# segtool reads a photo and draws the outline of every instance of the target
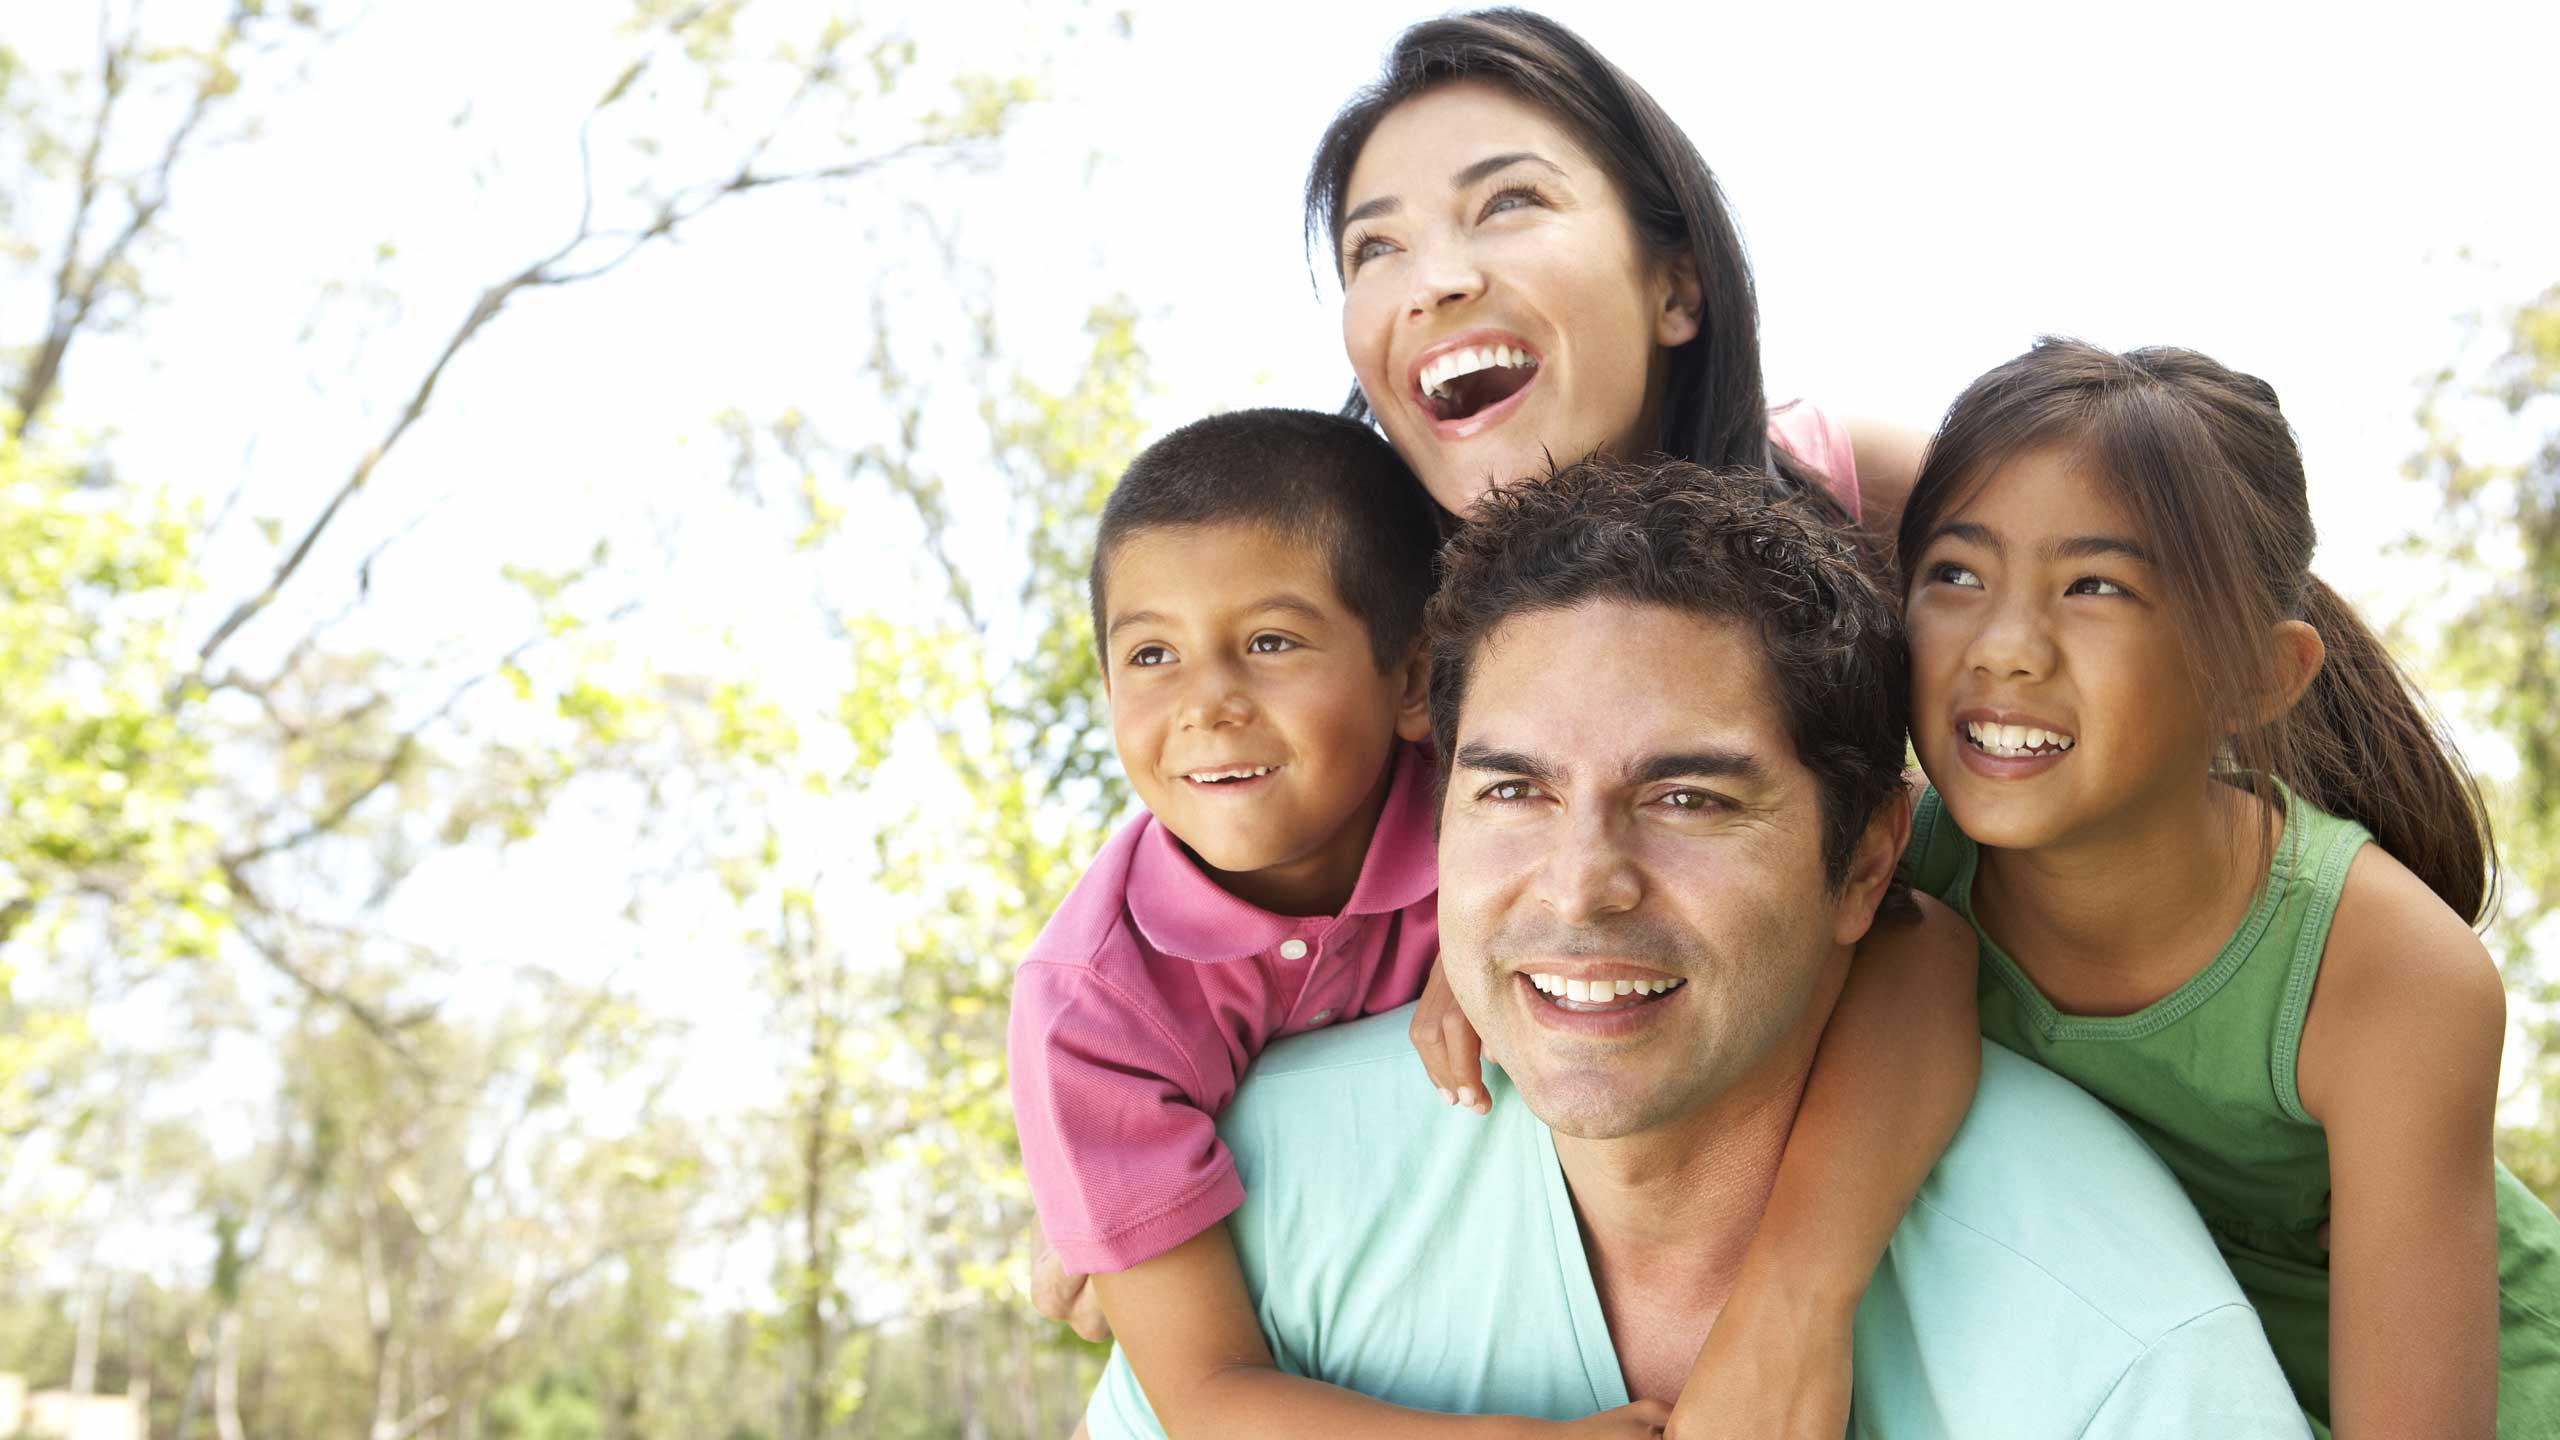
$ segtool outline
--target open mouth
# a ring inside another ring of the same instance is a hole
[[[1673,977],[1653,980],[1587,980],[1525,971],[1522,976],[1551,1006],[1574,1014],[1604,1014],[1634,1009],[1657,1001],[1683,987],[1687,981]]]
[[[2059,755],[2069,751],[2076,743],[2076,737],[2041,727],[2012,725],[1971,720],[1964,725],[1964,733],[1967,743],[1983,754],[2002,759],[2025,759]]]
[[[1237,766],[1196,770],[1183,773],[1180,778],[1197,789],[1230,791],[1253,788],[1285,767],[1278,764],[1252,766]]]
[[[1516,396],[1535,379],[1540,361],[1521,347],[1499,343],[1454,347],[1430,359],[1417,376],[1422,406],[1437,422],[1452,422],[1476,416]]]

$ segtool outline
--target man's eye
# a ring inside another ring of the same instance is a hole
[[[2097,576],[2085,576],[2074,581],[2066,590],[2066,594],[2080,595],[2123,596],[2132,593],[2124,587],[2113,581]]]
[[[1964,588],[1983,588],[1979,576],[1967,567],[1951,562],[1940,562],[1931,567],[1930,578],[1934,581]]]
[[[1498,803],[1512,803],[1534,798],[1538,793],[1535,786],[1527,782],[1514,780],[1498,783],[1481,792],[1480,797]]]
[[[1688,812],[1701,813],[1720,808],[1720,798],[1704,791],[1692,789],[1678,789],[1667,793],[1660,799],[1662,803],[1673,809]]]
[[[1140,647],[1131,653],[1126,663],[1133,668],[1150,668],[1170,663],[1173,657],[1169,649],[1160,645],[1147,645]]]
[[[1276,634],[1266,633],[1256,635],[1248,642],[1247,649],[1249,653],[1265,654],[1279,653],[1299,647],[1299,643],[1288,637]]]

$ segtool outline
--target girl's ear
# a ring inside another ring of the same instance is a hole
[[[2262,700],[2263,712],[2252,717],[2253,724],[2263,725],[2288,712],[2298,702],[2317,675],[2325,659],[2325,643],[2317,629],[2304,620],[2288,619],[2273,627],[2274,682]]]
[[[1695,338],[1702,328],[1704,300],[1700,273],[1694,257],[1685,254],[1673,260],[1661,263],[1661,295],[1656,320],[1656,341],[1665,348],[1675,348]]]
[[[1430,654],[1428,645],[1417,642],[1401,669],[1401,683],[1396,720],[1396,734],[1404,740],[1418,742],[1429,737],[1431,730],[1428,701]]]

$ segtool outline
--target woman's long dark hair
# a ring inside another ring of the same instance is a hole
[[[2300,451],[2271,386],[2192,351],[2163,347],[2115,353],[2075,340],[2049,337],[1974,382],[1955,402],[1929,449],[1903,513],[1896,547],[1906,594],[1925,545],[1944,518],[2011,456],[2050,445],[2073,446],[2150,539],[2205,713],[2228,737],[2233,779],[2247,784],[2270,774],[2322,809],[2356,819],[2457,913],[2477,925],[2491,911],[2498,871],[2487,816],[2475,779],[2404,672],[2349,604],[2308,570],[2316,540]],[[2305,620],[2325,641],[2325,660],[2305,693],[2288,710],[2271,704],[2273,626],[2286,619]]]
[[[1343,208],[1350,174],[1373,131],[1390,110],[1425,91],[1459,79],[1494,82],[1566,126],[1616,183],[1641,242],[1662,257],[1694,259],[1704,299],[1698,335],[1672,351],[1658,443],[1662,453],[1709,467],[1742,466],[1775,471],[1837,513],[1819,477],[1769,438],[1758,341],[1756,297],[1745,253],[1719,187],[1694,145],[1645,90],[1568,28],[1527,10],[1496,8],[1421,22],[1405,30],[1389,51],[1378,79],[1346,102],[1324,134],[1310,166],[1304,203],[1308,242],[1325,238],[1338,276]],[[1355,383],[1342,413],[1365,422],[1371,418],[1365,398]]]

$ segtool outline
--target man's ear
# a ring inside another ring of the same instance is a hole
[[[1695,258],[1685,254],[1673,260],[1662,262],[1661,295],[1656,321],[1656,343],[1665,348],[1675,348],[1695,338],[1703,326],[1703,287]]]
[[[2325,642],[2315,627],[2300,619],[2287,619],[2273,626],[2274,686],[2259,699],[2260,712],[2250,717],[2253,725],[2266,725],[2290,710],[2312,683],[2325,661]]]
[[[1418,742],[1429,737],[1431,728],[1428,704],[1429,694],[1430,650],[1428,644],[1417,642],[1400,669],[1400,690],[1396,715],[1396,734],[1404,740]]]
[[[1913,793],[1907,785],[1898,788],[1870,820],[1851,855],[1836,914],[1835,943],[1854,945],[1864,938],[1895,875],[1907,843],[1913,816]]]

